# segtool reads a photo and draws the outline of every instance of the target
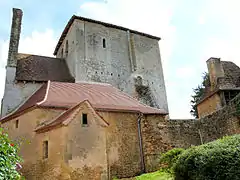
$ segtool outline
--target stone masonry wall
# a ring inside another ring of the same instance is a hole
[[[238,134],[240,133],[240,118],[239,114],[240,110],[240,94],[236,98],[231,101],[229,105],[205,117],[200,119],[180,120],[174,120],[160,121],[157,126],[158,128],[158,132],[152,128],[152,132],[156,132],[154,133],[155,139],[159,138],[163,139],[161,143],[167,144],[172,147],[180,147],[185,148],[189,147],[193,145],[199,145],[203,143],[207,143],[223,137],[224,136]],[[165,149],[159,151],[159,153],[165,151]]]
[[[128,32],[123,30],[117,29],[94,23],[79,20],[75,20],[73,23],[57,53],[57,57],[62,57],[62,51],[64,59],[65,58],[71,73],[75,77],[76,82],[83,81],[108,83],[136,98],[137,98],[142,102],[151,106],[158,107],[168,111],[166,92],[164,80],[158,40]],[[141,91],[137,90],[134,79],[140,75],[144,82]],[[66,41],[68,41],[68,54],[65,53],[66,45]],[[145,101],[151,97],[151,101]],[[105,42],[105,46],[103,46],[103,42]]]

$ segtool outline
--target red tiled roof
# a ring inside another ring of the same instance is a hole
[[[43,107],[65,108],[67,109],[72,107],[86,100],[90,102],[94,109],[98,110],[107,111],[133,112],[140,112],[144,114],[168,114],[164,110],[150,107],[141,103],[135,99],[126,94],[122,92],[118,89],[108,84],[92,83],[74,83],[52,82],[48,81],[48,83],[43,85],[38,91],[34,94],[14,113],[11,116],[15,115],[29,108],[34,106]]]
[[[162,110],[150,107],[142,104],[133,98],[122,92],[118,89],[108,84],[88,83],[70,83],[50,82],[50,84],[46,100],[40,106],[47,107],[67,107],[69,108],[85,100],[89,101],[95,109],[107,110],[130,111],[136,111],[148,114],[148,113],[157,114],[164,114],[166,113]]]

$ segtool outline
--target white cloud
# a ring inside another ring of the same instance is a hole
[[[30,36],[24,37],[21,39],[20,40],[19,48],[19,52],[33,54],[49,56],[53,56],[54,49],[56,45],[57,41],[54,37],[54,35],[53,30],[47,28],[45,32],[42,32],[34,31]]]

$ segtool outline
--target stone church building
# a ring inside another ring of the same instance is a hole
[[[105,180],[114,177],[129,177],[154,170],[158,167],[156,160],[160,152],[164,151],[170,147],[161,142],[161,138],[154,138],[153,134],[157,131],[157,124],[165,119],[168,114],[168,107],[163,73],[158,42],[160,38],[123,27],[73,15],[63,31],[54,51],[55,58],[37,55],[18,53],[18,46],[20,37],[23,11],[14,8],[13,13],[11,33],[6,71],[6,78],[4,95],[2,100],[1,115],[1,126],[8,131],[10,137],[20,144],[20,154],[24,159],[22,172],[27,179],[88,179]]]

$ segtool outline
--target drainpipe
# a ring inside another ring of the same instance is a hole
[[[141,120],[143,116],[143,114],[141,113],[139,113],[138,118],[138,130],[139,144],[140,153],[141,163],[141,169],[142,173],[145,173],[145,169],[144,156],[143,152],[142,139],[141,124]]]

